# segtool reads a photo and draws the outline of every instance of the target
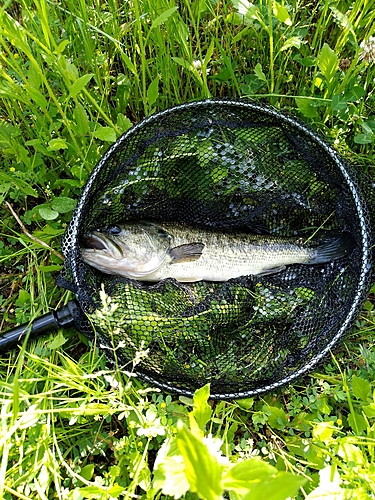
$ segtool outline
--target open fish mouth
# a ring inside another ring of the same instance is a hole
[[[82,238],[82,242],[83,248],[87,249],[98,250],[107,250],[106,246],[101,239],[93,234],[89,234],[91,235],[86,235]]]
[[[82,250],[92,253],[104,254],[108,254],[115,258],[123,258],[123,248],[120,242],[116,242],[113,238],[107,238],[103,235],[95,233],[90,233],[83,236],[82,241]]]

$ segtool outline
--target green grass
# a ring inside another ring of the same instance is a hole
[[[250,96],[299,115],[330,139],[340,152],[372,174],[375,126],[373,84],[375,76],[374,52],[363,50],[375,34],[375,0],[303,2],[262,0],[252,4],[246,1],[182,0],[178,2],[164,0],[94,1],[19,0],[6,2],[0,11],[0,208],[2,224],[0,235],[0,330],[25,322],[65,303],[71,295],[56,287],[54,279],[61,266],[60,240],[82,188],[96,162],[121,133],[150,113],[187,101],[213,96]],[[92,343],[72,331],[47,336],[0,357],[1,428],[0,433],[0,498],[42,499],[121,498],[219,498],[225,489],[232,499],[259,499],[259,483],[270,498],[321,499],[324,491],[332,492],[326,498],[375,498],[375,385],[374,325],[373,308],[370,300],[345,344],[312,375],[280,391],[243,401],[208,404],[205,388],[192,401],[163,394],[105,365],[104,358]],[[6,201],[19,216],[32,239],[20,228]]]

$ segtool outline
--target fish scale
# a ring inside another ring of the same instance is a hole
[[[283,267],[289,264],[308,263],[313,257],[317,250],[305,246],[289,239],[260,237],[245,233],[220,233],[211,230],[207,231],[190,227],[186,228],[167,224],[162,226],[172,237],[171,243],[172,247],[179,247],[192,242],[203,242],[204,246],[201,256],[195,261],[179,262],[172,264],[168,258],[150,278],[154,281],[159,281],[167,277],[172,277],[179,281],[190,282],[202,280],[211,281],[223,281],[243,275],[267,273]]]

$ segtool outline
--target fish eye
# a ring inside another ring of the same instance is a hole
[[[121,228],[119,226],[113,225],[112,226],[108,226],[108,228],[107,229],[109,234],[114,235],[119,235],[121,232]]]

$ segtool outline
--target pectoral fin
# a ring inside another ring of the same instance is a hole
[[[184,262],[189,262],[198,260],[202,254],[205,245],[202,243],[188,243],[175,247],[170,250],[170,255],[172,259],[171,264],[179,263]]]

